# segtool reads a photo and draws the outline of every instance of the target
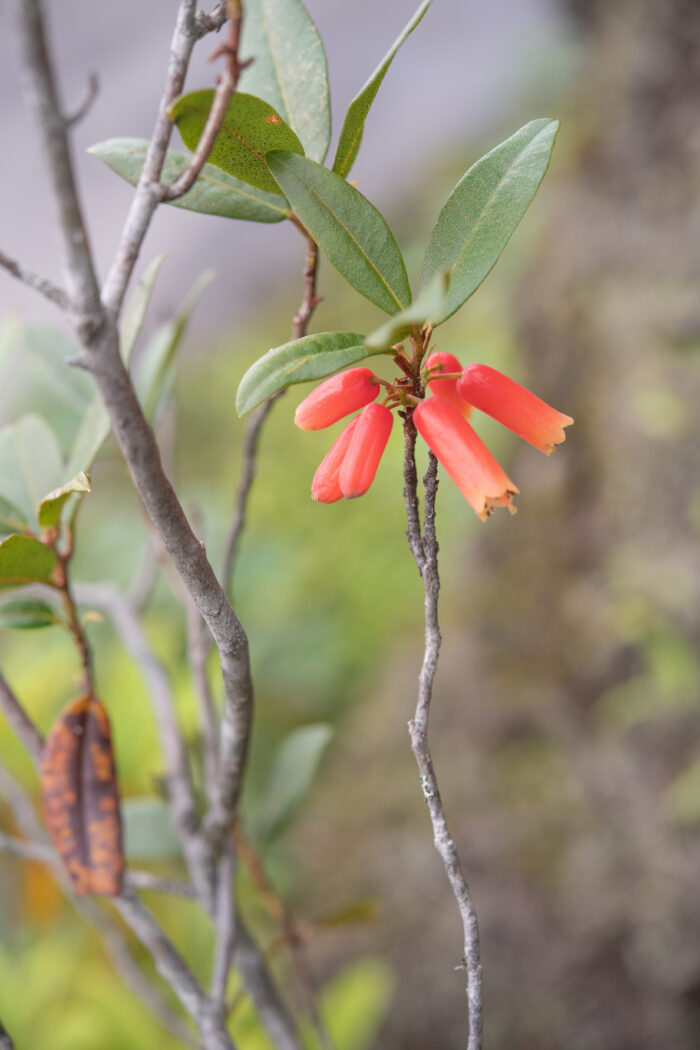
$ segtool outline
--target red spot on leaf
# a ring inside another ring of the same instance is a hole
[[[278,125],[282,124],[282,120],[278,115],[273,113],[269,115],[265,118],[267,123],[274,125]]]
[[[124,861],[118,789],[109,722],[105,708],[96,698],[87,696],[73,701],[65,708],[49,733],[43,751],[41,765],[41,780],[46,823],[55,847],[69,874],[76,894],[119,895],[122,887]]]

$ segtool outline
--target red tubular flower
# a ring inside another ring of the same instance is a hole
[[[473,407],[458,393],[457,386],[458,378],[444,379],[437,378],[428,382],[428,389],[433,396],[438,396],[450,402],[463,415],[465,419],[469,419]],[[433,372],[437,369],[443,373],[461,373],[463,369],[461,364],[455,356],[446,352],[434,352],[427,358],[426,365],[429,372]]]
[[[456,385],[459,395],[475,407],[491,416],[543,452],[548,455],[554,450],[555,445],[565,440],[564,428],[574,422],[572,418],[555,410],[529,391],[495,369],[479,364],[474,364],[467,367]]]
[[[310,430],[322,429],[331,425],[347,415],[367,405],[377,397],[380,387],[375,375],[367,367],[349,369],[326,380],[313,390],[296,409],[295,422],[301,429]]]
[[[467,501],[481,519],[485,520],[496,506],[506,506],[513,514],[512,498],[519,490],[507,476],[473,429],[456,408],[443,397],[433,397],[421,402],[413,412],[413,420],[417,429]]]
[[[322,503],[332,503],[344,498],[340,487],[339,476],[341,467],[355,429],[361,417],[357,416],[345,427],[317,469],[312,481],[311,489],[312,499]]]
[[[369,404],[360,414],[340,469],[339,482],[342,493],[346,498],[355,498],[363,495],[370,487],[377,471],[378,465],[389,438],[393,422],[393,415],[386,406],[378,404]]]

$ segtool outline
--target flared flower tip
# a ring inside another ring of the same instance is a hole
[[[311,493],[313,499],[322,503],[332,503],[344,498],[340,487],[339,476],[341,467],[360,416],[353,419],[343,430],[317,469],[312,480]]]
[[[362,412],[358,418],[340,469],[339,484],[343,495],[347,498],[356,498],[364,494],[372,484],[381,458],[389,438],[393,422],[393,415],[386,406],[378,404],[369,404]]]
[[[513,496],[520,491],[506,474],[470,425],[455,407],[444,398],[437,397],[424,400],[414,409],[413,418],[416,428],[472,508],[482,520],[486,520],[497,506],[505,506],[512,515],[517,511],[512,502]]]
[[[480,410],[486,413],[547,455],[554,451],[555,446],[565,440],[564,428],[573,423],[573,418],[554,409],[528,390],[495,369],[479,364],[474,364],[467,367],[457,385],[459,395]]]
[[[435,377],[428,382],[427,387],[431,395],[440,397],[450,402],[466,420],[470,418],[472,407],[459,393],[457,389],[458,378],[443,379],[438,377],[442,374],[448,375],[458,373],[462,373],[463,369],[461,364],[455,356],[446,352],[434,352],[427,358],[426,365],[428,371],[434,373]]]
[[[344,417],[374,401],[381,387],[370,369],[362,367],[351,369],[329,378],[316,387],[297,407],[295,415],[295,424],[302,429],[309,430],[324,429]]]

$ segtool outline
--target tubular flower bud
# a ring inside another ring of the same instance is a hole
[[[519,490],[507,476],[473,429],[455,407],[444,398],[434,397],[421,402],[412,413],[416,428],[467,501],[481,519],[485,520],[496,506],[506,506],[513,514],[512,498]]]
[[[554,450],[555,445],[565,440],[564,428],[574,422],[572,418],[555,410],[529,391],[495,369],[479,364],[467,366],[457,384],[458,393],[472,405],[494,418],[541,451],[548,455]]]
[[[364,494],[372,484],[381,458],[389,438],[393,421],[392,413],[386,406],[378,404],[369,404],[359,416],[340,470],[339,481],[342,494],[347,498],[355,498]]]
[[[345,427],[317,469],[312,481],[311,489],[312,499],[322,503],[332,503],[344,498],[340,487],[339,476],[341,467],[352,437],[360,417],[358,415]]]
[[[429,381],[427,385],[431,395],[440,397],[448,401],[468,420],[471,414],[472,407],[457,391],[457,378],[448,379],[434,378]],[[446,352],[435,352],[428,357],[426,363],[427,369],[432,372],[439,368],[439,373],[461,373],[463,369],[461,364],[455,356]]]
[[[380,390],[379,384],[372,371],[365,367],[351,369],[329,378],[313,390],[296,409],[295,424],[302,429],[309,430],[324,429],[342,418],[374,401]]]

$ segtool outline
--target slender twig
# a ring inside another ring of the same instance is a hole
[[[190,875],[204,902],[212,902],[212,873],[205,846],[197,832],[197,817],[194,791],[187,753],[176,715],[174,700],[167,673],[153,652],[137,617],[129,603],[117,589],[108,585],[79,584],[75,588],[76,597],[81,604],[95,606],[108,614],[125,647],[142,671],[158,723],[167,775],[167,789],[175,828],[184,853]]]
[[[0,832],[0,852],[50,865],[57,863],[57,859],[52,849],[46,844],[38,842],[28,841]]]
[[[156,986],[144,978],[144,974],[133,958],[120,929],[91,901],[82,901],[79,906],[79,910],[98,930],[107,948],[113,967],[126,986],[138,997],[153,1016],[159,1021],[163,1028],[186,1046],[199,1050],[200,1043],[178,1014],[174,1011]]]
[[[211,999],[225,1011],[226,992],[237,931],[235,908],[232,903],[234,891],[233,886],[235,860],[231,843],[227,843],[226,848],[220,860],[217,873],[217,898],[214,916],[215,920],[216,938],[210,991]]]
[[[0,709],[13,730],[22,742],[26,749],[35,761],[39,761],[43,745],[43,737],[26,712],[11,688],[2,674],[0,672]]]
[[[161,196],[162,202],[172,201],[183,195],[192,187],[208,157],[223,123],[230,100],[237,87],[241,72],[250,62],[239,60],[239,50],[243,16],[240,0],[229,0],[230,29],[228,42],[217,49],[210,58],[214,59],[224,54],[227,59],[226,71],[220,78],[215,91],[211,108],[197,146],[187,167],[170,186],[164,187]]]
[[[438,566],[438,545],[435,528],[435,502],[437,490],[437,461],[431,451],[428,469],[424,479],[425,496],[423,538],[416,529],[418,505],[415,459],[415,437],[409,433],[409,421],[405,420],[406,439],[405,488],[409,543],[424,584],[425,634],[424,657],[419,679],[417,708],[409,726],[411,745],[419,770],[421,784],[432,824],[435,848],[440,856],[458,906],[463,928],[463,962],[466,969],[469,1029],[467,1050],[482,1050],[482,973],[477,916],[469,888],[462,869],[456,846],[448,827],[428,743],[428,727],[434,680],[436,674],[441,640],[438,617],[438,603],[440,584]]]
[[[68,297],[64,291],[47,279],[33,273],[25,268],[19,263],[0,251],[0,265],[14,277],[42,295],[47,299],[63,310],[68,309]]]
[[[165,878],[145,871],[129,869],[126,874],[125,879],[126,885],[134,889],[192,899],[196,899],[196,892],[193,886],[186,882],[180,880]]]
[[[118,315],[137,258],[147,230],[157,206],[165,199],[171,200],[188,190],[206,161],[238,79],[238,75],[232,76],[231,61],[216,90],[215,98],[196,155],[172,187],[161,186],[160,179],[173,126],[168,110],[182,91],[194,44],[206,33],[220,28],[227,16],[227,8],[220,4],[211,16],[198,15],[195,0],[181,0],[171,44],[169,65],[158,113],[137,188],[132,201],[118,249],[102,290],[104,306],[113,318]]]
[[[188,898],[194,898],[194,888],[187,883],[154,875],[147,871],[129,870],[125,877],[126,885],[134,889]],[[0,832],[0,852],[6,853],[43,863],[55,867],[60,867],[61,863],[57,855],[47,843],[22,839]],[[0,795],[4,793],[0,787]]]
[[[293,917],[273,887],[268,877],[262,860],[244,835],[241,825],[238,821],[233,831],[237,854],[248,870],[251,878],[259,893],[269,915],[279,926],[282,932],[282,942],[288,946],[305,1003],[308,1014],[321,1050],[333,1050],[333,1042],[320,1014],[316,1001],[317,993],[316,982],[307,960],[303,945],[304,939]]]
[[[308,326],[315,308],[322,299],[316,295],[319,255],[319,248],[313,239],[307,234],[307,251],[305,265],[302,274],[305,285],[305,293],[301,304],[293,320],[293,337],[298,340],[307,334]]]
[[[71,533],[67,552],[59,556],[60,583],[58,587],[61,592],[66,616],[66,624],[72,636],[82,664],[84,679],[84,686],[90,695],[94,695],[94,680],[91,649],[83,625],[80,620],[70,584],[69,573],[69,565],[73,549],[73,538]]]
[[[252,413],[248,421],[244,441],[241,472],[235,498],[234,512],[231,525],[226,540],[221,578],[228,594],[232,595],[233,572],[246,522],[249,498],[257,472],[257,451],[263,426],[274,404],[285,392],[281,391],[271,397]]]
[[[183,1006],[194,1020],[207,1050],[234,1050],[234,1044],[228,1032],[220,1011],[210,1001],[180,954],[148,910],[135,894],[125,890],[114,903],[121,916],[138,938],[149,950],[161,975],[174,991]]]
[[[421,534],[420,515],[417,489],[418,483],[415,456],[415,450],[417,435],[416,429],[411,414],[404,417],[404,487],[403,492],[407,513],[407,540],[420,574],[423,575],[426,559],[426,553],[423,538]]]
[[[247,992],[276,1050],[301,1050],[302,1044],[297,1034],[294,1020],[290,1011],[282,1001],[258,946],[239,917],[234,953],[234,964],[240,971],[244,978]]]
[[[257,451],[262,428],[274,404],[284,394],[283,390],[265,401],[249,418],[244,442],[242,468],[235,499],[232,523],[226,540],[221,577],[223,585],[230,596],[232,592],[232,578],[241,538],[245,527],[249,497],[257,471]],[[308,241],[304,267],[302,273],[305,289],[304,296],[292,322],[293,339],[301,338],[307,334],[308,326],[314,311],[321,299],[316,294],[319,263],[318,246],[301,225],[301,230]]]
[[[199,612],[191,598],[186,595],[186,606],[188,662],[192,677],[194,687],[199,703],[202,745],[203,777],[206,786],[215,785],[218,775],[218,718],[209,678],[207,666],[208,654],[210,650],[210,640]]]
[[[89,72],[88,74],[86,95],[84,99],[76,110],[71,115],[64,118],[67,127],[74,125],[84,118],[89,111],[98,94],[99,88],[99,82],[96,72]]]

